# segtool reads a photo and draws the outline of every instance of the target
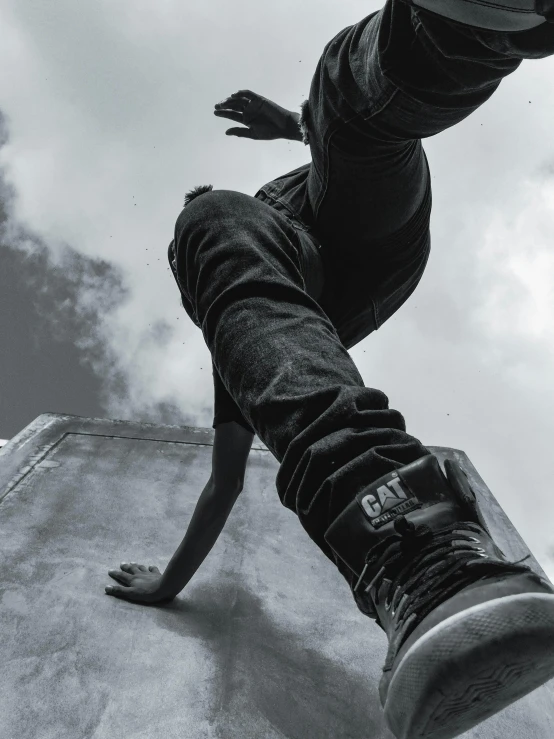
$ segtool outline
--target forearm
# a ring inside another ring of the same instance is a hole
[[[160,585],[160,590],[164,595],[175,596],[180,593],[196,572],[214,545],[224,526],[232,507],[232,503],[239,491],[230,491],[228,495],[222,495],[216,490],[211,476],[198,501],[184,538],[164,571]],[[224,499],[232,502],[223,505]]]

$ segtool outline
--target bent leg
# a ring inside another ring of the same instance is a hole
[[[337,34],[325,47],[313,78],[308,100],[303,111],[312,158],[308,187],[315,231],[328,252],[339,251],[352,259],[362,261],[395,248],[395,234],[417,216],[425,201],[430,179],[421,140],[434,135],[462,121],[489,99],[504,78],[515,71],[524,59],[538,59],[554,54],[554,24],[547,23],[520,33],[498,32],[466,26],[412,5],[406,0],[387,0],[383,8]]]
[[[384,474],[430,453],[419,441],[406,433],[403,415],[388,407],[388,399],[381,391],[364,386],[363,380],[326,314],[304,289],[296,231],[286,217],[258,199],[232,191],[215,191],[198,197],[181,212],[175,227],[178,279],[198,321],[220,377],[244,416],[281,465],[275,483],[282,504],[296,513],[311,538],[333,562],[337,560],[324,540],[325,530],[363,487]],[[351,573],[338,565],[350,583]]]

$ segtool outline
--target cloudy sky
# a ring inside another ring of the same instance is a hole
[[[213,415],[211,363],[200,332],[187,318],[167,265],[166,252],[185,191],[204,183],[253,195],[262,184],[309,161],[309,150],[298,142],[262,142],[226,137],[224,131],[235,124],[213,116],[213,105],[238,89],[249,88],[298,112],[324,45],[340,30],[379,8],[382,2],[347,0],[338,3],[286,0],[276,4],[222,0],[193,4],[175,0],[71,1],[0,0],[1,216],[3,220],[0,248],[0,438],[9,439],[42,413],[51,412],[211,427]],[[367,386],[381,388],[406,418],[408,430],[426,444],[461,448],[466,452],[548,573],[554,579],[554,490],[551,467],[554,432],[554,135],[554,60],[526,61],[483,108],[458,126],[424,143],[433,174],[432,254],[425,277],[413,297],[383,328],[351,351]]]

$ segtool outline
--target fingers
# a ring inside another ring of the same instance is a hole
[[[254,101],[263,102],[263,98],[249,90],[241,90],[233,94],[214,106],[216,111],[233,111],[238,113],[243,112],[246,107]]]
[[[231,128],[226,131],[226,135],[254,139],[255,137],[249,129],[245,128]]]
[[[224,117],[234,121],[242,123],[243,121],[243,113],[238,111],[232,110],[228,108],[224,109],[218,109],[214,110],[214,114],[218,117]]]
[[[144,596],[141,594],[136,592],[135,588],[131,587],[115,586],[106,586],[105,590],[106,594],[128,601],[135,602],[144,602]]]
[[[224,108],[228,108],[236,110],[242,110],[250,104],[250,99],[242,97],[232,98],[234,97],[229,97],[214,106],[214,108],[219,109]]]
[[[231,96],[232,98],[237,97],[244,97],[250,99],[254,98],[259,97],[258,95],[250,90],[240,90],[232,95]]]
[[[249,90],[240,90],[237,92],[232,94],[227,100],[231,101],[235,101],[242,104],[247,104],[253,100],[259,98],[260,96],[253,92]]]
[[[121,597],[125,592],[125,596],[129,594],[129,589],[125,589],[120,586],[114,586],[110,585],[105,587],[105,592],[110,595],[115,595],[113,596]]]
[[[141,572],[154,572],[161,574],[158,568],[155,566],[146,567],[145,565],[134,563],[122,563],[120,566],[120,570],[112,570],[108,571],[109,576],[118,581],[126,585],[129,585],[135,575]]]
[[[245,109],[254,101],[263,104],[262,97],[249,90],[241,90],[214,106],[214,115],[232,120],[239,123],[245,123],[244,118]],[[247,128],[231,128],[226,131],[226,135],[252,139],[258,138]]]
[[[146,567],[145,565],[134,562],[130,563],[122,563],[120,566],[121,570],[128,573],[135,574],[138,572],[142,572],[153,571],[159,572],[158,566],[152,566]],[[117,571],[112,570],[113,573]]]
[[[134,575],[120,570],[110,570],[108,573],[110,577],[117,581],[126,585],[130,585],[131,580],[133,579]]]
[[[134,574],[138,571],[146,572],[147,570],[146,566],[137,564],[135,561],[130,563],[122,563],[120,566],[122,571],[128,572]]]

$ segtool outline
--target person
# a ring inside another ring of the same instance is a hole
[[[480,107],[525,59],[541,59],[554,53],[554,3],[550,0],[478,0],[387,0],[382,8],[338,33],[325,47],[300,114],[292,113],[250,90],[241,90],[216,106],[215,114],[246,126],[226,133],[261,141],[285,136],[308,144],[312,161],[264,185],[254,196],[202,186],[187,195],[168,254],[186,312],[202,332],[213,361],[215,400],[213,470],[183,541],[164,573],[132,562],[109,574],[121,584],[108,592],[137,602],[167,602],[179,593],[211,547],[242,488],[248,453],[255,432],[280,464],[275,484],[282,504],[295,512],[308,535],[345,577],[358,608],[384,630],[390,643],[379,688],[386,723],[398,739],[447,739],[469,729],[554,677],[554,586],[521,562],[508,562],[489,532],[475,495],[460,467],[447,459],[442,470],[436,457],[406,430],[404,419],[380,390],[365,386],[348,350],[384,324],[410,297],[422,277],[430,252],[431,182],[422,140],[455,125]]]

